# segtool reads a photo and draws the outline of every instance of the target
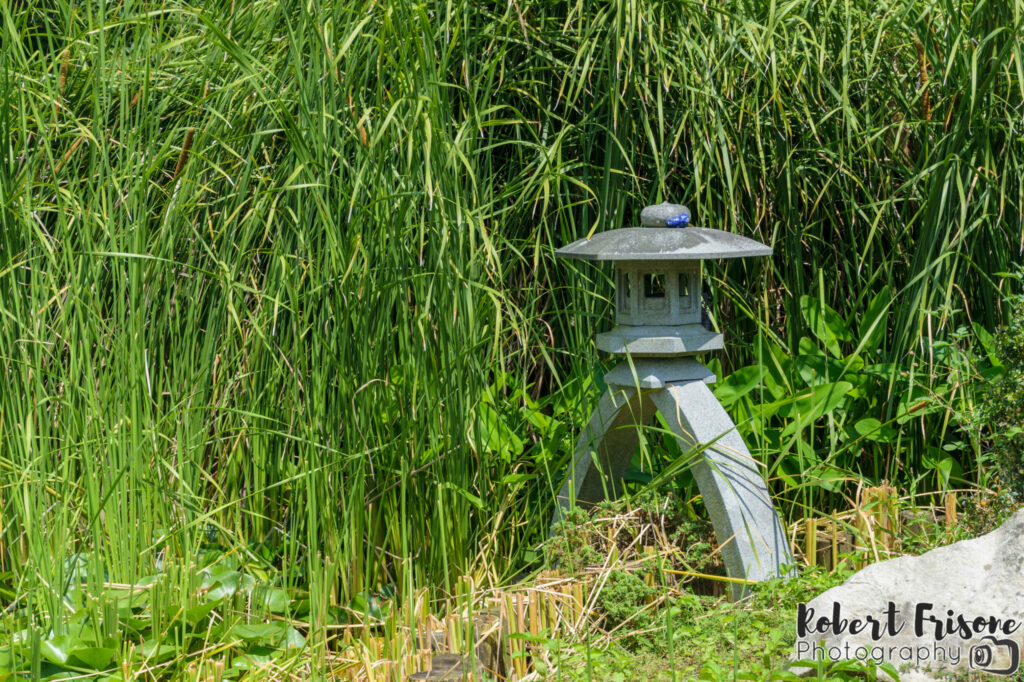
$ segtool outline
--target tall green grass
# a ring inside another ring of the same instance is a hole
[[[591,338],[611,317],[609,272],[553,261],[552,249],[589,233],[634,223],[643,205],[664,199],[687,201],[701,224],[757,237],[776,248],[771,260],[710,265],[716,323],[727,332],[726,371],[756,362],[769,344],[795,356],[813,331],[799,305],[806,296],[838,312],[850,333],[837,341],[845,358],[864,350],[858,323],[880,291],[892,292],[869,352],[884,376],[873,405],[881,422],[894,418],[908,380],[926,388],[949,377],[932,350],[971,322],[991,329],[1000,318],[997,274],[1020,258],[1024,233],[1022,1],[870,0],[514,2],[176,3],[51,1],[0,3],[0,520],[1,599],[58,631],[67,615],[59,586],[69,584],[69,557],[86,557],[92,582],[131,583],[173,558],[188,563],[212,537],[251,557],[270,546],[287,584],[308,589],[318,636],[328,605],[389,584],[401,594],[426,583],[448,588],[465,571],[499,582],[529,563],[531,547],[545,535],[551,504],[601,372]],[[910,423],[894,464],[854,452],[845,468],[865,477],[916,476],[930,448],[941,446],[960,388],[947,409]],[[849,434],[823,414],[807,442],[829,457]],[[910,352],[922,360],[915,379],[902,376]],[[775,455],[758,441],[769,467]]]

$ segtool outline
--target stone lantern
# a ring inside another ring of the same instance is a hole
[[[783,564],[793,564],[789,543],[760,470],[726,411],[708,388],[716,377],[693,356],[723,347],[722,336],[703,325],[701,260],[771,255],[771,248],[752,239],[715,229],[687,226],[691,216],[685,206],[664,203],[643,209],[640,227],[614,229],[572,243],[555,252],[560,257],[614,262],[616,327],[597,336],[597,348],[624,359],[604,377],[607,387],[577,443],[572,470],[559,495],[554,521],[573,503],[591,504],[620,495],[622,479],[639,444],[639,429],[651,423],[659,411],[684,451],[697,452],[693,472],[714,527],[728,574],[731,578],[759,581],[781,574]],[[741,581],[733,589],[737,598],[746,592]]]

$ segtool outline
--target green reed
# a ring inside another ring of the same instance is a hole
[[[635,222],[643,204],[666,199],[686,201],[704,225],[744,233],[774,246],[772,259],[709,267],[717,324],[728,333],[725,372],[754,362],[767,342],[796,355],[808,329],[800,297],[817,298],[851,324],[842,354],[859,351],[859,321],[885,285],[893,296],[871,348],[873,362],[892,364],[877,418],[895,419],[902,359],[915,352],[925,388],[949,371],[930,350],[971,321],[991,329],[1000,318],[997,274],[1019,258],[1024,231],[1022,2],[799,0],[772,2],[464,2],[246,3],[53,2],[0,4],[0,132],[5,143],[0,173],[0,564],[7,590],[59,631],[69,556],[86,556],[92,583],[131,583],[173,557],[187,563],[210,537],[230,538],[242,554],[273,545],[287,585],[302,586],[319,605],[392,584],[403,594],[426,583],[448,588],[467,571],[500,582],[528,563],[527,551],[545,536],[552,502],[601,372],[591,338],[610,317],[608,272],[554,261],[552,249],[591,232]],[[962,404],[954,397],[946,411],[911,425],[900,447],[901,469],[869,454],[837,459],[847,434],[824,414],[807,442],[857,477],[915,476],[938,430]],[[327,617],[313,608],[315,633]]]

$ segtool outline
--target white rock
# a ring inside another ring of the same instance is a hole
[[[830,589],[801,608],[793,660],[824,657],[828,660],[856,659],[886,660],[900,670],[914,671],[901,679],[935,679],[922,671],[943,674],[973,669],[995,671],[1024,668],[1020,661],[1024,650],[1024,509],[993,532],[977,538],[938,548],[916,557],[902,557],[871,565],[851,576],[844,584]]]

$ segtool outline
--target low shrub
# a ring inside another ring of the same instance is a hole
[[[979,407],[980,421],[984,424],[990,438],[988,452],[995,467],[997,480],[1018,501],[1024,500],[1024,295],[1016,295],[1008,298],[1010,309],[1007,324],[999,329],[995,337],[995,347],[996,361],[1002,365],[1002,373],[984,390]]]

